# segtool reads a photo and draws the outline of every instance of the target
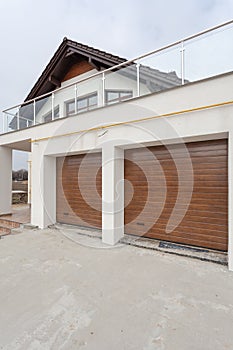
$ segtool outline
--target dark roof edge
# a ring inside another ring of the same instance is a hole
[[[29,93],[25,100],[25,102],[34,98],[37,97],[37,94],[41,87],[45,82],[50,74],[54,69],[58,63],[64,56],[70,48],[77,51],[78,53],[90,56],[97,60],[99,59],[106,62],[107,65],[112,66],[125,62],[127,59],[119,57],[120,56],[113,55],[104,51],[79,43],[65,37],[64,37],[62,42],[52,57],[42,73]]]
[[[66,39],[65,37],[52,57],[42,73],[29,93],[25,100],[25,102],[34,98],[36,93],[39,89],[44,81],[45,75],[47,76],[52,69],[55,64],[56,64],[58,56],[60,56],[66,45]]]

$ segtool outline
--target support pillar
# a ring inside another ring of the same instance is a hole
[[[31,181],[32,198],[31,213],[31,223],[43,229],[56,222],[56,157],[44,156],[43,149],[44,149],[43,145],[37,144],[32,144],[32,165],[31,172],[32,176]]]
[[[29,153],[28,158],[28,204],[31,205],[31,164],[32,162],[31,157],[31,153]]]
[[[9,148],[4,146],[0,146],[0,170],[1,168],[0,175],[0,215],[6,214],[10,214],[12,210],[11,208],[12,200],[12,149]]]
[[[233,161],[232,157],[233,153],[233,132],[229,132],[228,147],[228,266],[229,270],[233,271]]]
[[[116,244],[124,235],[124,150],[115,146],[107,144],[103,146],[102,155],[102,241],[107,244],[112,245]]]

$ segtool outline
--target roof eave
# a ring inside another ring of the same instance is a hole
[[[26,98],[25,102],[34,98],[40,95],[40,91],[45,83],[49,80],[49,76],[53,74],[53,72],[59,63],[65,58],[68,51],[71,50],[75,53],[88,57],[102,64],[103,66],[110,67],[126,61],[126,59],[106,53],[106,52],[83,45],[68,39],[64,38],[62,42],[53,56],[46,67]]]

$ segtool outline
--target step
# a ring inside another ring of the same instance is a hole
[[[20,227],[20,223],[13,221],[12,221],[5,219],[1,219],[0,217],[0,227],[11,228],[9,229],[13,228],[17,228]]]
[[[0,237],[3,236],[11,234],[11,228],[7,228],[7,227],[0,226]]]
[[[1,219],[0,217],[0,237],[3,236],[10,235],[14,229],[20,228],[21,224],[17,222],[8,220],[6,219]]]

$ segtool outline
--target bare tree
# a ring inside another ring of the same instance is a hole
[[[28,171],[24,169],[19,169],[21,170],[15,171],[13,169],[12,174],[12,180],[15,181],[24,181],[28,180]]]

